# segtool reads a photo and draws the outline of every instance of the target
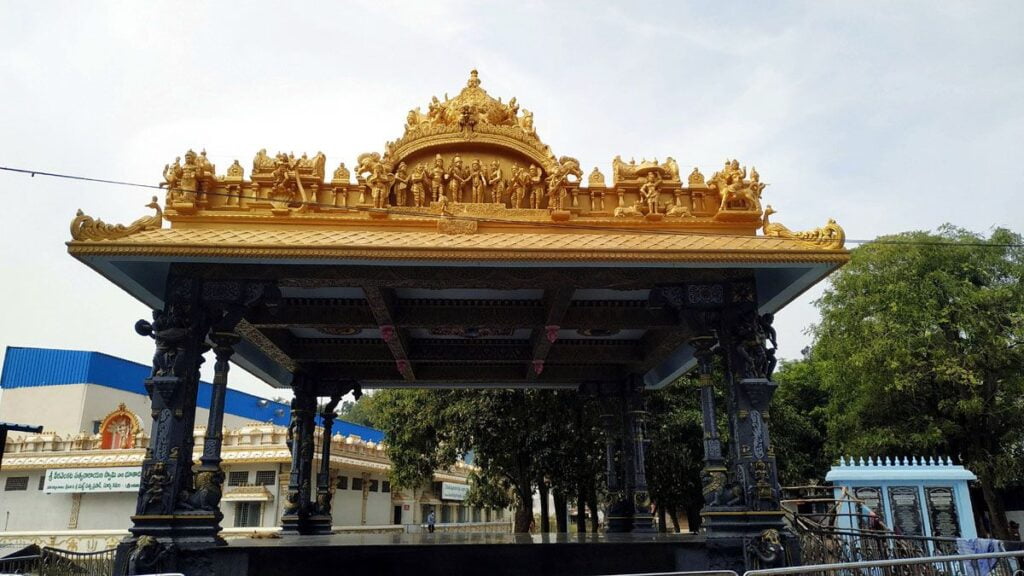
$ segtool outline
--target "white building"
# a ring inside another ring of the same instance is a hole
[[[0,540],[35,540],[58,546],[99,548],[114,544],[128,529],[135,506],[141,465],[149,440],[148,400],[143,384],[150,367],[94,352],[10,347],[7,351],[0,380],[0,422],[44,426],[42,434],[9,434],[0,471]],[[493,523],[489,526],[463,526],[458,529],[507,529],[505,511],[472,509],[463,504],[469,466],[461,463],[451,470],[436,472],[434,485],[421,490],[393,491],[388,478],[390,465],[384,451],[382,431],[336,420],[331,440],[331,482],[333,489],[333,524],[340,530],[406,531],[421,525],[430,509],[436,509],[439,523]],[[227,393],[222,456],[226,479],[221,505],[225,535],[279,527],[285,501],[291,457],[285,442],[290,406],[229,389]],[[196,444],[202,446],[211,385],[201,382],[195,428]],[[316,436],[318,444],[323,440],[318,428]]]

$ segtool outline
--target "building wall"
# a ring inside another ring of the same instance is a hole
[[[0,527],[5,531],[66,530],[69,522],[73,499],[71,494],[47,494],[39,489],[39,480],[46,472],[39,470],[31,471],[13,471],[0,473]],[[6,491],[7,478],[29,476],[27,491]]]
[[[87,432],[92,433],[91,420],[83,425],[83,407],[85,402],[86,386],[81,384],[70,384],[41,387],[4,389],[0,406],[0,421],[36,426],[41,424],[45,432],[56,432],[59,436],[73,435],[81,432],[87,426]],[[116,401],[104,415],[117,407]],[[140,413],[149,413],[148,408]],[[134,411],[138,412],[136,408],[129,407]]]

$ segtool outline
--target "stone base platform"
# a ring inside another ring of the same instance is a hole
[[[374,534],[362,535],[286,536],[275,539],[250,539],[230,540],[229,545],[208,550],[210,565],[218,567],[217,573],[234,576],[275,576],[336,573],[359,574],[414,574],[418,576],[463,576],[476,575],[499,576],[546,575],[573,576],[709,570],[711,566],[703,536],[683,534],[531,535],[496,534]]]

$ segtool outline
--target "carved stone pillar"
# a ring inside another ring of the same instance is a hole
[[[606,514],[606,532],[626,532],[630,531],[632,521],[629,498],[626,492],[626,474],[624,468],[624,448],[620,401],[616,396],[605,397],[606,412],[601,415],[601,419],[606,442],[606,469],[608,500]]]
[[[341,399],[341,395],[334,395],[329,402],[322,407],[320,414],[323,424],[321,443],[321,456],[320,467],[317,477],[317,493],[310,522],[311,529],[309,533],[326,534],[331,533],[332,520],[331,511],[332,497],[330,476],[331,435],[334,421],[336,417],[335,411]]]
[[[194,475],[194,491],[187,505],[195,509],[213,513],[213,528],[216,532],[220,531],[219,523],[224,517],[218,505],[221,499],[225,474],[221,467],[221,451],[223,439],[223,421],[229,361],[234,352],[233,346],[241,339],[235,334],[230,332],[212,332],[209,338],[215,343],[214,350],[216,361],[207,426],[200,463]]]
[[[292,454],[292,465],[290,474],[286,508],[282,520],[283,532],[295,534],[313,534],[311,518],[314,511],[311,500],[312,484],[312,462],[315,449],[314,442],[314,417],[316,409],[315,383],[297,374],[293,387],[295,396],[292,402],[291,421],[288,429],[287,442]]]
[[[625,397],[623,403],[627,434],[626,443],[629,452],[627,477],[628,485],[626,492],[630,498],[632,522],[630,528],[631,532],[654,532],[652,509],[646,481],[645,458],[647,445],[645,421],[646,413],[643,398],[644,385],[640,377],[633,377],[625,388]]]

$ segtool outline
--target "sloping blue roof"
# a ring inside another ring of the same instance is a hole
[[[144,381],[150,374],[152,367],[98,352],[8,346],[6,350],[0,381],[0,389],[10,389],[70,384],[94,384],[146,396]],[[290,406],[228,388],[225,399],[225,413],[253,420],[287,426],[290,420]],[[346,436],[353,434],[367,441],[381,442],[384,436],[383,431],[339,420],[334,425],[333,432]],[[197,400],[198,407],[209,409],[212,392],[211,383],[200,382]]]

